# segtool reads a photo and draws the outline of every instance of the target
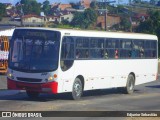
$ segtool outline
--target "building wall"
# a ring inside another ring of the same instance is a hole
[[[111,27],[116,24],[120,23],[120,21],[121,21],[119,16],[113,15],[107,15],[106,23],[108,28]],[[102,28],[103,30],[105,27],[105,17],[103,16],[98,16],[97,21],[97,26]]]
[[[63,21],[64,20],[69,20],[67,21],[71,22],[73,18],[73,14],[67,14],[69,15],[64,15],[60,16],[60,21],[59,22]]]
[[[42,18],[33,17],[29,17],[27,18],[23,18],[24,23],[25,22],[29,22],[34,23],[44,22],[44,19]]]
[[[108,15],[107,18],[107,25],[108,27],[112,27],[114,25],[120,23],[120,17],[118,16],[112,16]]]
[[[59,22],[60,20],[60,18],[58,17],[47,17],[46,20],[47,18],[46,22]]]

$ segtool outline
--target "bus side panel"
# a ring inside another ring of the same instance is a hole
[[[157,60],[155,59],[138,59],[126,60],[121,59],[117,60],[76,60],[74,65],[75,69],[74,76],[80,75],[84,76],[85,80],[85,85],[84,90],[97,89],[109,88],[116,87],[122,87],[126,86],[127,78],[130,73],[136,74],[135,75],[136,81],[136,85],[152,81],[156,79],[157,69]]]

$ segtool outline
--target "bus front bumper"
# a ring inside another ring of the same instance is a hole
[[[25,90],[30,91],[43,92],[52,93],[56,94],[58,89],[58,83],[56,82],[40,83],[27,83],[15,81],[8,78],[7,79],[7,85],[9,90]]]

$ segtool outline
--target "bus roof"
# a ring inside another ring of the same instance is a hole
[[[12,29],[1,30],[0,32],[0,36],[10,36],[11,37],[14,31],[14,28],[10,28]]]
[[[158,40],[157,36],[155,35],[148,34],[136,33],[119,32],[113,32],[103,31],[89,30],[85,30],[69,29],[54,28],[50,28],[34,27],[21,27],[19,28],[15,28],[18,29],[28,29],[43,30],[48,30],[57,31],[61,32],[61,35],[64,36],[76,36],[91,37],[102,37],[115,38],[134,39],[143,39],[148,40],[146,39],[151,40]]]

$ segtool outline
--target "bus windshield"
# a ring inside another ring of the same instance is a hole
[[[23,29],[16,29],[14,33],[12,38],[11,43],[9,59],[9,67],[16,70],[28,72],[44,72],[56,70],[58,67],[58,62],[60,37],[60,33],[59,32],[43,30]]]

